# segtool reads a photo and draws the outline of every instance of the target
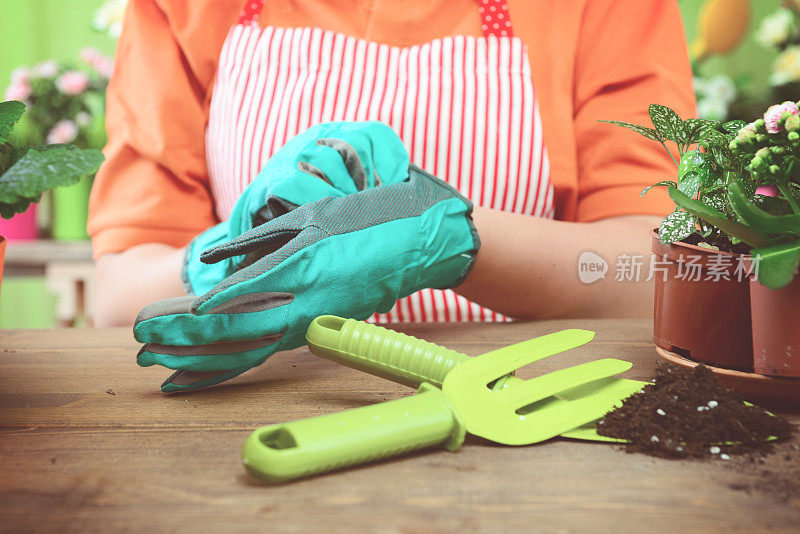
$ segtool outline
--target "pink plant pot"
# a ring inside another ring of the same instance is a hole
[[[2,235],[9,241],[32,240],[38,238],[38,233],[36,213],[37,206],[33,204],[25,212],[16,215],[8,220],[0,218],[0,235]]]

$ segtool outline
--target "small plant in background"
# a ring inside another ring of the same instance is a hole
[[[15,137],[21,144],[72,143],[83,148],[100,148],[105,145],[105,94],[109,78],[113,70],[113,60],[88,47],[80,53],[81,63],[61,63],[51,60],[40,63],[32,68],[24,67],[17,68],[11,75],[11,82],[5,93],[5,100],[16,100],[24,102],[29,110],[15,131]]]
[[[98,149],[83,150],[73,145],[56,144],[35,146],[19,145],[10,140],[14,125],[22,118],[26,108],[25,103],[18,101],[0,102],[0,216],[8,220],[15,214],[24,212],[33,203],[37,203],[43,192],[56,187],[74,184],[82,177],[96,172],[103,160],[103,155]]]
[[[642,196],[653,187],[667,187],[676,190],[685,196],[722,214],[723,218],[733,221],[735,217],[726,197],[727,188],[734,181],[741,181],[746,184],[751,198],[755,193],[756,185],[748,178],[746,170],[747,160],[733,153],[729,146],[739,130],[746,124],[742,121],[721,122],[707,119],[682,119],[669,107],[654,104],[650,106],[649,113],[653,128],[616,121],[603,121],[631,129],[650,139],[660,142],[677,167],[677,178],[659,182],[644,189]],[[707,224],[677,204],[676,210],[663,220],[659,228],[659,240],[665,244],[683,240],[698,232],[702,238],[701,242],[711,247],[735,250],[738,240],[730,240],[723,228]],[[677,161],[667,144],[668,140],[676,145],[678,152]]]
[[[800,263],[800,103],[788,101],[769,108],[760,119],[748,124],[738,121],[723,123],[702,119],[683,120],[672,110],[664,106],[650,105],[650,115],[654,128],[615,121],[604,121],[629,128],[651,139],[661,142],[678,168],[676,180],[666,180],[644,189],[643,194],[654,186],[665,186],[677,209],[664,219],[659,228],[659,238],[663,244],[681,241],[698,234],[702,245],[741,253],[749,252],[753,258],[759,282],[772,289],[784,287],[793,281]],[[681,160],[676,161],[665,141],[673,141],[677,146]]]
[[[728,117],[731,106],[736,100],[738,95],[738,90],[733,80],[728,76],[724,74],[718,74],[709,78],[705,78],[697,76],[694,79],[694,88],[697,100],[697,111],[700,118],[718,121],[723,121]]]
[[[92,26],[95,30],[106,34],[113,39],[117,39],[121,32],[124,13],[127,6],[128,0],[108,0],[96,11]]]
[[[763,19],[755,35],[757,41],[766,48],[775,50],[778,54],[773,63],[772,70],[769,80],[777,101],[792,94],[794,99],[800,91],[800,2],[793,0],[785,0],[782,7]]]

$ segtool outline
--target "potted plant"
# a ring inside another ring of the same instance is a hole
[[[102,148],[106,143],[105,120],[105,91],[114,66],[111,59],[91,47],[81,51],[80,62],[67,62],[45,61],[31,68],[21,67],[12,72],[10,85],[6,88],[6,100],[17,100],[25,102],[29,110],[17,127],[14,137],[16,142],[27,145],[56,144],[73,144],[81,148]],[[86,224],[88,209],[88,200],[93,177],[89,174],[72,186],[60,188],[53,192],[52,234],[54,238],[66,240],[87,239]]]
[[[746,256],[749,240],[743,243],[737,233],[726,232],[733,225],[744,226],[736,221],[726,195],[730,183],[741,183],[748,193],[755,193],[756,185],[749,177],[746,159],[733,153],[729,146],[744,125],[742,121],[721,122],[703,119],[683,120],[667,106],[650,105],[649,112],[653,128],[616,121],[603,121],[625,127],[662,144],[677,167],[676,178],[662,181],[644,189],[643,195],[653,187],[668,187],[696,203],[723,215],[714,225],[677,203],[676,209],[666,217],[652,235],[652,248],[661,276],[655,276],[654,327],[654,342],[662,348],[688,358],[720,367],[749,371],[753,365],[750,308]],[[666,143],[672,142],[677,149],[677,159]],[[752,230],[745,228],[743,232],[746,236]]]
[[[9,140],[13,127],[22,117],[26,108],[24,103],[17,101],[0,102],[0,216],[5,219],[26,211],[30,205],[38,201],[44,191],[57,187],[76,183],[81,177],[95,173],[104,159],[99,149],[83,150],[71,145],[56,144],[52,145],[25,146],[14,144]],[[0,266],[2,263],[6,240],[0,235]]]
[[[749,180],[735,181],[726,187],[726,201],[738,221],[732,225],[720,210],[699,203],[675,188],[670,187],[670,196],[680,206],[705,222],[750,245],[755,274],[750,283],[750,298],[755,372],[770,375],[800,377],[800,277],[797,273],[800,260],[800,103],[788,101],[769,108],[762,118],[741,128],[729,145],[731,153],[747,162],[747,170],[758,191],[764,191],[766,195],[752,194]]]

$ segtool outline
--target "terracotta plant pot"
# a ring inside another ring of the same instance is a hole
[[[752,279],[750,286],[750,297],[752,317],[754,367],[755,373],[777,376],[800,377],[800,276],[796,276],[791,284],[781,289],[771,290]]]
[[[668,245],[661,244],[655,231],[652,232],[652,251],[655,255],[654,273],[655,287],[654,310],[654,343],[664,349],[690,359],[720,367],[752,372],[753,364],[749,285],[749,277],[744,274],[748,265],[742,262],[744,257],[731,253],[718,251],[679,242]]]

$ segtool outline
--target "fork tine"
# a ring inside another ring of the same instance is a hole
[[[492,391],[485,386],[485,377],[473,376],[462,379],[456,388],[448,388],[445,382],[445,391],[461,412],[464,403],[469,407],[462,412],[471,414],[469,418],[490,418],[490,414],[502,410],[516,411],[524,407],[580,385],[617,374],[626,371],[633,366],[630,362],[608,358],[594,361],[559,370],[514,384],[514,386]],[[467,397],[464,392],[469,392]]]
[[[504,406],[513,405],[515,410],[527,405],[587,383],[600,379],[609,377],[629,370],[632,366],[631,362],[610,358],[605,358],[554,371],[516,384],[512,387],[490,392],[495,394],[499,402]]]
[[[578,347],[590,342],[596,334],[592,331],[577,329],[567,329],[502,348],[471,359],[467,370],[461,364],[449,372],[447,376],[451,381],[459,381],[465,379],[472,381],[476,375],[486,379],[483,386],[526,365],[556,354]]]

